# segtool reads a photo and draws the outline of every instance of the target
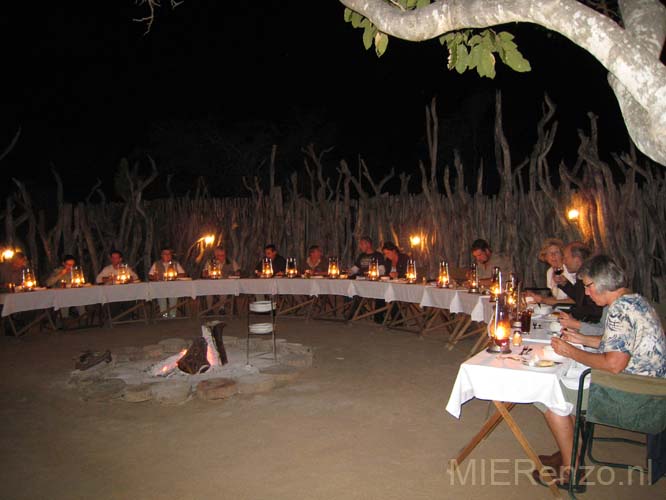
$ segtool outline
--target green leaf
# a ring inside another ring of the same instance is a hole
[[[413,9],[415,6],[416,8],[417,1],[418,0],[407,0],[406,4],[406,8],[409,9]]]
[[[505,50],[505,55],[504,59],[505,64],[511,68],[515,71],[520,72],[526,72],[531,70],[531,67],[529,61],[525,59],[519,51],[515,49],[511,50]]]
[[[457,60],[457,50],[458,49],[454,50],[449,49],[449,55],[447,63],[447,68],[450,70],[454,68],[456,64]]]
[[[469,39],[468,44],[470,47],[474,46],[478,44],[482,41],[482,37],[478,34],[473,36]]]
[[[456,57],[455,68],[457,72],[461,74],[464,73],[467,68],[469,55],[466,46],[462,44],[458,44],[456,51]]]
[[[477,68],[481,60],[482,54],[485,50],[482,45],[475,45],[470,51],[468,62],[468,69],[472,69]]]
[[[432,2],[429,0],[417,0],[416,3],[416,7],[419,8],[424,7],[430,4]]]
[[[352,9],[346,8],[344,10],[344,20],[345,22],[349,22],[351,21],[352,13],[354,11],[350,10]]]
[[[491,52],[487,50],[482,50],[480,56],[479,62],[477,66],[477,71],[480,77],[485,77],[494,78],[496,74],[495,67],[495,58]]]
[[[387,48],[389,39],[388,35],[378,30],[374,37],[374,41],[375,45],[376,53],[378,57],[381,57]]]
[[[363,44],[366,50],[371,48],[373,43],[373,39],[377,30],[374,26],[370,25],[365,27],[363,35]]]
[[[361,21],[361,22],[359,26],[360,28],[364,28],[373,27],[373,25],[371,21],[369,19],[365,18]]]
[[[351,16],[351,23],[354,28],[358,28],[364,18],[362,15],[356,12],[353,12]]]
[[[489,30],[485,30],[481,36],[481,43],[489,52],[493,52],[497,50],[497,47],[495,43],[494,34]]]
[[[515,36],[510,33],[504,31],[497,34],[497,35],[503,42],[507,42],[513,40]]]

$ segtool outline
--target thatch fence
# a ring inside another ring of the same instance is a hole
[[[336,179],[323,176],[326,151],[318,152],[312,145],[304,149],[304,169],[282,182],[275,181],[275,146],[270,157],[267,179],[245,179],[249,197],[216,199],[202,189],[187,197],[144,201],[142,192],[157,178],[157,166],[145,177],[125,162],[119,171],[121,202],[108,202],[96,185],[85,201],[75,204],[64,203],[62,182],[55,172],[58,205],[48,210],[37,208],[24,184],[15,179],[16,192],[6,200],[2,217],[5,244],[22,246],[42,276],[58,263],[63,254],[72,253],[80,259],[90,279],[105,264],[109,249],[122,249],[128,263],[144,274],[163,246],[172,247],[183,266],[196,277],[213,250],[201,238],[207,234],[215,234],[215,245],[222,244],[246,271],[256,264],[266,243],[275,242],[282,255],[304,259],[309,244],[321,244],[326,254],[339,256],[344,264],[352,263],[360,236],[368,234],[379,244],[390,239],[415,255],[421,267],[433,275],[437,260],[446,259],[458,267],[470,264],[469,246],[475,238],[486,238],[495,251],[510,255],[527,285],[544,285],[546,266],[536,260],[538,251],[545,237],[587,241],[595,250],[615,256],[628,272],[634,289],[657,301],[663,298],[666,246],[666,177],[664,167],[637,158],[635,152],[614,156],[613,167],[601,160],[597,148],[596,118],[590,114],[590,132],[580,134],[579,158],[574,165],[550,166],[548,158],[557,130],[554,105],[546,97],[543,115],[537,126],[538,138],[528,158],[514,162],[502,126],[501,98],[496,99],[496,168],[500,178],[495,196],[482,193],[484,166],[479,168],[475,179],[466,179],[461,159],[456,155],[452,165],[442,165],[437,156],[438,123],[434,101],[425,111],[429,159],[420,165],[421,194],[409,194],[410,175],[400,174],[400,195],[390,195],[384,191],[387,182],[396,178],[392,171],[380,180],[374,179],[363,159],[352,169],[344,160],[338,165]],[[578,220],[569,220],[566,213],[572,208],[579,210]],[[422,243],[412,248],[409,237],[419,234]],[[476,191],[464,188],[475,183]]]

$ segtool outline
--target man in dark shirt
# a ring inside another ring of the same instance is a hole
[[[373,258],[377,260],[379,269],[379,275],[382,276],[385,274],[384,263],[384,258],[383,254],[373,248],[373,240],[368,236],[363,236],[359,241],[359,247],[360,253],[349,272],[350,276],[365,275],[368,271],[370,263]]]
[[[9,288],[10,285],[21,285],[23,278],[23,271],[26,267],[27,259],[25,255],[21,252],[16,252],[9,262],[4,262],[0,264],[0,286],[4,288]]]
[[[265,257],[271,259],[273,271],[274,275],[284,275],[286,268],[286,259],[279,254],[274,244],[269,244],[264,247],[264,253]],[[262,261],[260,261],[255,268],[255,272],[260,276],[262,269]]]
[[[572,285],[564,275],[556,275],[553,279],[557,283],[558,287],[566,293],[575,302],[571,310],[571,316],[577,320],[589,323],[598,323],[602,314],[603,308],[595,304],[585,293],[585,288],[582,281],[577,278],[575,283]],[[577,273],[584,261],[590,257],[591,253],[590,249],[581,242],[573,242],[564,247],[563,260],[566,267],[571,273]]]

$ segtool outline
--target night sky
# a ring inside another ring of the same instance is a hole
[[[532,65],[533,72],[519,75],[499,65],[496,80],[482,79],[473,72],[461,76],[446,69],[446,51],[435,41],[417,44],[391,39],[387,53],[380,59],[362,47],[361,32],[343,21],[343,6],[335,1],[228,2],[187,0],[172,12],[165,0],[150,33],[144,36],[145,25],[131,21],[146,12],[129,0],[122,2],[52,2],[31,12],[10,12],[3,18],[4,62],[0,146],[3,150],[19,127],[23,130],[18,145],[2,163],[3,171],[26,182],[36,198],[44,202],[55,193],[49,171],[54,166],[64,178],[68,200],[82,199],[98,177],[109,196],[113,197],[113,174],[120,159],[126,156],[146,168],[145,155],[151,154],[163,174],[147,194],[150,198],[164,195],[166,173],[174,174],[174,191],[180,195],[193,186],[196,176],[207,176],[213,195],[241,194],[239,175],[266,173],[260,162],[269,155],[271,143],[278,143],[278,174],[302,169],[301,147],[311,142],[319,148],[336,146],[328,156],[327,171],[333,175],[341,157],[354,167],[360,154],[377,177],[392,168],[415,174],[425,154],[424,106],[436,95],[440,118],[442,163],[451,163],[453,149],[459,149],[471,177],[482,158],[487,165],[493,162],[493,122],[495,89],[503,90],[505,129],[517,164],[531,148],[544,93],[548,93],[558,106],[559,136],[551,158],[554,166],[562,159],[571,163],[576,155],[577,129],[588,126],[587,111],[600,115],[601,152],[627,151],[629,141],[618,108],[606,81],[606,71],[584,51],[558,35],[532,25],[502,26],[516,35],[518,45]],[[10,191],[11,182],[3,183],[3,198]]]

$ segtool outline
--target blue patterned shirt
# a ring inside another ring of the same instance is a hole
[[[617,351],[626,353],[632,356],[623,372],[633,374],[666,378],[666,338],[659,318],[654,308],[645,298],[637,294],[628,294],[620,297],[608,306],[607,314],[603,334],[599,348],[600,352],[608,352]]]

